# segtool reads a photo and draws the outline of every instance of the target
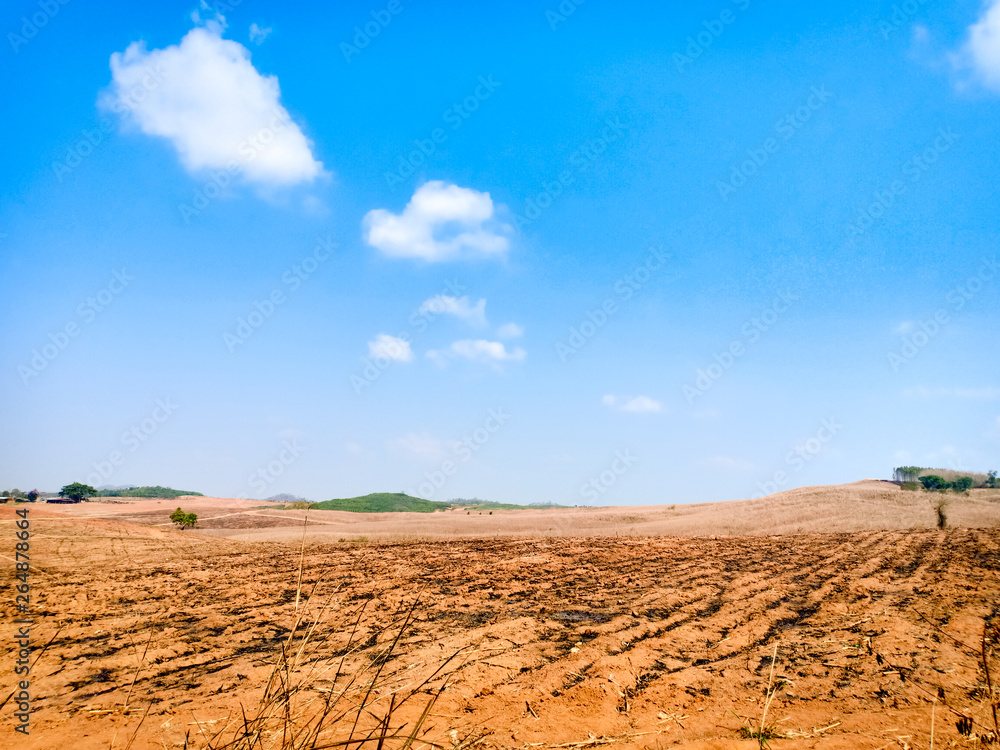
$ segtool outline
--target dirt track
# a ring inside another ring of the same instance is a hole
[[[429,672],[453,652],[466,649],[431,717],[428,738],[446,747],[479,739],[477,747],[549,746],[604,738],[614,747],[756,747],[756,741],[740,740],[739,728],[759,723],[773,647],[778,644],[776,675],[782,685],[767,720],[794,743],[772,739],[772,747],[928,747],[934,698],[937,747],[962,739],[955,728],[959,715],[971,715],[980,734],[992,727],[977,658],[984,620],[996,615],[1000,594],[1000,543],[994,530],[954,530],[731,538],[499,540],[389,545],[315,545],[305,548],[304,591],[322,579],[304,607],[314,610],[331,595],[333,604],[316,651],[339,649],[362,605],[360,637],[372,659],[393,631],[380,634],[419,593],[416,621],[388,666],[406,676]],[[227,713],[255,702],[278,647],[292,623],[299,555],[296,546],[249,544],[107,521],[53,520],[35,523],[35,643],[57,636],[32,672],[36,712],[30,739],[15,735],[8,706],[0,724],[0,747],[52,748],[54,737],[74,737],[70,748],[123,747],[149,706],[133,748],[182,747],[185,734],[216,727]],[[10,659],[2,667],[6,685],[14,684]],[[4,609],[5,634],[14,616],[10,601]]]

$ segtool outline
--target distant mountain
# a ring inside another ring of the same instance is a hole
[[[406,495],[405,493],[372,493],[365,496],[341,499],[335,499],[311,504],[311,509],[322,510],[335,510],[366,513],[397,512],[433,512],[437,510],[446,510],[452,506],[448,503],[426,500]]]
[[[528,506],[493,502],[477,499],[468,500],[462,499],[455,499],[447,502],[427,500],[410,496],[404,493],[373,493],[365,496],[325,501],[311,504],[309,508],[319,510],[335,510],[364,513],[401,512],[427,512],[463,508],[472,508],[478,510],[521,509],[539,509],[565,507],[551,504],[536,504]]]
[[[447,502],[450,506],[457,508],[469,508],[479,510],[495,510],[508,509],[512,510],[523,509],[544,509],[567,508],[572,506],[566,506],[550,503],[535,503],[526,505],[489,501],[476,498],[471,499],[455,498]]]
[[[282,493],[264,499],[264,502],[278,502],[282,503],[303,502],[309,503],[313,505],[310,501],[305,498],[286,493]]]

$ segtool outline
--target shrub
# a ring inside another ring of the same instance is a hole
[[[920,481],[926,490],[935,491],[940,491],[947,490],[952,485],[948,481],[937,475],[929,475],[925,476],[921,476]]]
[[[966,476],[954,480],[951,484],[951,488],[956,492],[967,492],[973,485],[973,478]]]
[[[170,520],[174,523],[179,525],[181,530],[183,530],[188,527],[194,527],[197,522],[197,515],[193,513],[185,513],[179,506],[170,516]]]
[[[901,489],[909,491],[915,491],[921,489],[922,486],[920,482],[916,481],[909,481],[901,483]]]
[[[993,470],[988,473],[988,477],[985,483],[986,487],[995,489],[997,486],[997,471]]]

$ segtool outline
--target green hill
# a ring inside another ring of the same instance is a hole
[[[170,488],[159,486],[144,486],[125,489],[103,490],[98,492],[96,496],[103,497],[125,497],[148,498],[162,498],[173,499],[180,496],[190,495],[195,496],[202,496],[202,493],[177,490]]]
[[[454,499],[448,502],[427,500],[410,496],[403,493],[374,493],[359,497],[336,499],[310,504],[308,508],[319,510],[335,510],[364,513],[397,512],[429,512],[461,508],[480,511],[508,509],[513,510],[522,509],[538,509],[568,507],[551,504],[520,505],[479,500]]]
[[[335,499],[311,504],[309,509],[324,510],[334,510],[369,513],[392,512],[432,512],[436,510],[445,510],[452,507],[449,503],[426,500],[409,496],[404,493],[373,493],[365,496],[342,499]]]

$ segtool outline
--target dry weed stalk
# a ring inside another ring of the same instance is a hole
[[[768,741],[781,736],[773,726],[766,726],[766,717],[771,704],[780,687],[773,684],[774,670],[778,646],[776,641],[774,648],[771,661],[768,684],[765,694],[765,702],[759,726],[755,731],[745,727],[741,729],[741,735],[746,739],[757,739],[760,748],[770,747]]]

